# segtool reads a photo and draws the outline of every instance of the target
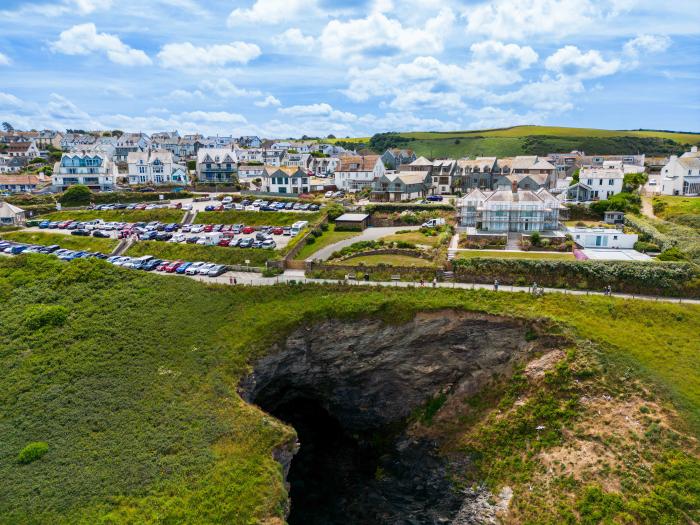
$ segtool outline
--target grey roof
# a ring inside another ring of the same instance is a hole
[[[339,221],[356,222],[365,220],[370,217],[368,214],[354,213],[346,213],[334,219],[337,223]]]

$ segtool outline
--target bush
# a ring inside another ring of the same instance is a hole
[[[48,444],[45,442],[31,442],[24,447],[20,452],[18,456],[17,461],[22,464],[27,464],[32,462],[42,457],[48,452],[49,448]]]
[[[58,305],[34,305],[26,309],[24,315],[25,323],[29,329],[35,330],[45,326],[59,326],[63,325],[67,318],[69,313],[66,307]]]
[[[537,230],[530,235],[530,240],[531,244],[538,247],[541,241],[541,235]]]
[[[607,211],[614,211],[639,213],[641,204],[641,199],[638,194],[626,193],[623,192],[612,196],[608,199],[595,202],[590,205],[590,209],[601,216]]]
[[[658,260],[663,261],[683,261],[687,259],[686,255],[680,250],[676,247],[673,247],[663,251],[657,258]]]
[[[634,245],[634,250],[641,252],[656,252],[660,250],[659,246],[653,243],[641,241],[637,241]]]
[[[75,206],[86,205],[90,203],[93,195],[89,188],[83,185],[74,185],[64,192],[59,199],[59,202],[64,205]]]

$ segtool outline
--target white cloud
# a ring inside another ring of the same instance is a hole
[[[0,65],[9,65],[11,64],[11,60],[4,54],[0,52]]]
[[[620,61],[616,59],[606,61],[597,50],[590,50],[584,54],[575,46],[567,45],[554,53],[545,60],[545,66],[548,70],[556,72],[563,75],[572,76],[580,78],[593,78],[611,75],[619,71],[621,67]]]
[[[247,119],[243,115],[234,113],[223,112],[192,111],[194,112],[185,112],[180,114],[181,119],[182,118],[199,122],[214,123],[246,123]]]
[[[472,54],[473,62],[495,63],[499,65],[508,66],[518,70],[526,69],[538,61],[538,54],[529,46],[521,46],[514,44],[503,44],[502,42],[490,40],[473,44],[470,48]]]
[[[198,47],[189,42],[168,44],[162,47],[158,57],[163,67],[177,69],[191,69],[204,68],[208,66],[223,66],[232,62],[245,64],[261,55],[261,50],[257,45],[238,41],[230,44],[221,44]]]
[[[17,97],[11,94],[0,92],[0,109],[7,108],[17,108],[23,106],[23,101]]]
[[[219,97],[223,98],[249,96],[262,96],[261,92],[257,90],[248,90],[238,87],[228,80],[224,78],[220,78],[216,80],[205,80],[200,85],[200,89],[205,92],[210,91]]]
[[[141,66],[151,64],[151,60],[144,51],[132,48],[121,41],[117,36],[106,33],[98,33],[95,24],[87,23],[74,26],[60,33],[58,40],[49,44],[52,51],[69,55],[87,55],[93,53],[103,53],[113,62],[121,65],[132,66]]]
[[[281,101],[272,95],[268,95],[264,100],[254,102],[255,106],[260,107],[279,106],[281,105]]]
[[[289,28],[281,34],[277,35],[272,38],[273,42],[279,47],[283,48],[290,47],[303,50],[310,50],[314,45],[315,41],[312,36],[305,36],[299,28]]]
[[[520,39],[533,35],[545,35],[557,37],[583,32],[589,26],[595,22],[616,16],[631,7],[634,0],[493,0],[465,9],[464,16],[467,21],[467,34],[482,34],[497,38],[506,33],[509,38]]]
[[[322,52],[328,59],[356,58],[364,54],[380,53],[384,55],[400,52],[415,53],[438,53],[443,50],[444,44],[455,18],[451,9],[445,7],[433,18],[427,20],[423,29],[404,27],[400,21],[389,18],[381,12],[373,12],[365,18],[345,21],[337,20],[330,21],[323,30],[319,38]]]
[[[644,34],[630,40],[624,44],[623,49],[624,53],[632,57],[636,57],[640,54],[647,53],[660,53],[665,51],[671,46],[671,40],[668,36],[662,35],[658,35]]]
[[[539,80],[525,84],[516,90],[501,94],[489,94],[484,99],[490,104],[518,104],[549,113],[561,113],[574,109],[573,97],[584,92],[584,87],[581,81],[577,79],[560,75],[556,78],[545,75]]]
[[[205,98],[205,95],[199,90],[189,91],[181,89],[175,89],[168,94],[166,98],[179,99],[186,99],[201,98]]]
[[[112,7],[113,0],[72,0],[71,4],[72,3],[77,10],[79,14],[87,15],[99,10],[106,10]]]
[[[315,9],[315,1],[311,0],[257,0],[249,9],[237,8],[232,11],[227,19],[227,23],[229,27],[251,23],[272,24],[277,24],[281,22],[285,22],[295,17],[304,13],[308,13]]]
[[[315,103],[317,104],[303,105],[297,105],[285,108],[279,108],[277,112],[292,117],[323,117],[338,121],[352,122],[357,120],[357,116],[351,113],[335,110],[330,104],[324,103]]]
[[[531,111],[524,114],[520,114],[511,109],[507,109],[490,106],[486,106],[478,109],[468,110],[467,115],[473,118],[465,127],[469,129],[484,129],[506,127],[528,124],[540,124],[544,122],[544,115]]]

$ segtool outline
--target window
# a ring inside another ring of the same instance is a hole
[[[599,185],[603,185],[603,179],[600,179],[599,181]]]
[[[609,179],[608,184],[610,185],[614,185],[614,181],[613,179]]]
[[[593,183],[592,179],[588,179],[587,183],[589,186],[593,184]]]
[[[146,172],[146,167],[144,166],[139,166],[139,173],[141,174],[145,174]]]

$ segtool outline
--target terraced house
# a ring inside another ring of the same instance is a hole
[[[116,148],[115,161],[126,163],[128,159],[128,154],[134,152],[145,151],[150,148],[151,144],[150,138],[145,133],[125,133],[117,139]]]
[[[237,157],[235,152],[230,148],[210,148],[200,149],[197,154],[196,172],[198,180],[205,183],[233,183],[237,182]]]
[[[52,176],[52,184],[55,190],[63,191],[73,185],[80,184],[85,185],[94,190],[110,190],[114,188],[118,172],[116,164],[105,154],[96,152],[76,152],[63,154],[60,162],[55,164]]]
[[[340,190],[354,192],[360,191],[365,188],[371,187],[374,180],[381,177],[386,171],[383,163],[379,155],[368,155],[366,156],[344,156],[340,158],[340,164],[337,168],[334,174],[335,185]]]
[[[133,152],[128,155],[129,184],[135,185],[138,184],[161,185],[174,184],[189,184],[189,179],[186,166],[176,163],[176,158],[171,151],[163,150],[149,150],[144,152]]]

